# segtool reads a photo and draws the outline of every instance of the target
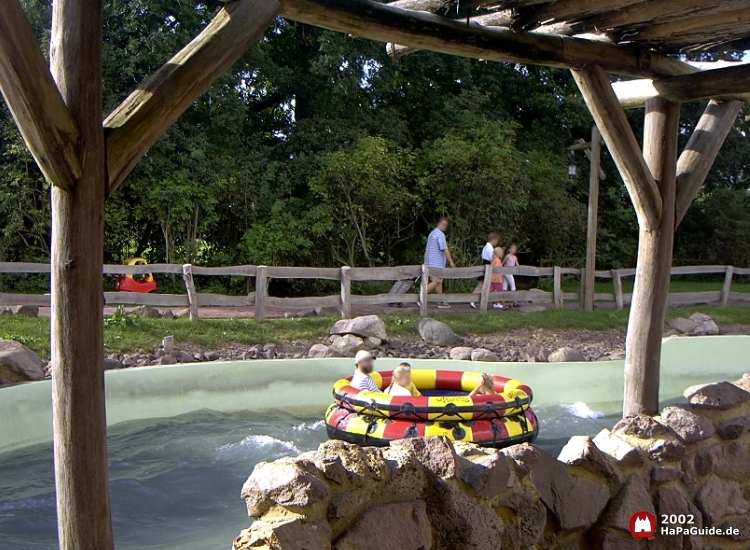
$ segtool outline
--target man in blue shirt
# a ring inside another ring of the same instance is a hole
[[[424,263],[431,268],[445,268],[447,263],[456,268],[456,265],[447,246],[445,234],[449,226],[449,220],[445,217],[441,217],[435,229],[432,230],[428,237],[425,252]],[[434,291],[439,294],[443,294],[442,278],[431,275],[427,289],[428,293]],[[444,302],[438,305],[438,308],[448,309],[450,305]]]

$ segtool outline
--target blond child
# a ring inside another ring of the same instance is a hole
[[[504,291],[504,282],[505,276],[501,273],[493,273],[491,280],[490,291],[492,293]],[[494,250],[494,256],[491,263],[492,267],[503,267],[504,248],[500,247],[496,247]],[[492,304],[494,309],[504,309],[503,305],[499,303]]]
[[[480,384],[468,395],[471,397],[478,395],[491,395],[498,394],[494,388],[494,382],[491,376],[487,373],[483,373],[481,379]]]
[[[410,397],[413,395],[408,387],[413,386],[411,379],[411,372],[410,367],[401,364],[392,372],[391,383],[385,392],[385,393],[395,396]]]
[[[517,255],[517,245],[514,243],[509,246],[508,254],[504,257],[504,267],[515,267],[519,265]],[[513,274],[506,274],[503,283],[503,289],[507,291],[516,291],[516,286]]]

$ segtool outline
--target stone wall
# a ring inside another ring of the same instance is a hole
[[[572,550],[628,550],[632,549],[689,550],[750,549],[750,374],[735,383],[722,382],[686,389],[687,403],[666,407],[658,417],[631,416],[593,438],[578,435],[567,442],[558,459],[533,445],[521,444],[501,451],[435,438],[400,440],[385,448],[364,448],[337,441],[327,441],[316,451],[257,465],[242,490],[250,516],[258,519],[234,541],[234,550],[512,550],[535,549]],[[657,535],[653,541],[635,541],[627,531],[630,514],[642,510],[657,514],[693,515],[696,527],[737,528],[738,534],[720,537],[708,535]]]

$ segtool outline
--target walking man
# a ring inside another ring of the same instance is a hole
[[[432,230],[428,237],[425,252],[424,263],[431,268],[445,268],[448,263],[455,268],[456,266],[447,245],[445,234],[449,226],[449,220],[445,217],[441,217],[435,229]],[[428,293],[434,291],[438,294],[443,294],[442,278],[430,275],[430,280],[427,289]],[[437,307],[443,309],[451,308],[448,303],[442,302]]]

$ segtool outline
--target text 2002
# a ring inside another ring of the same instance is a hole
[[[695,518],[693,514],[682,514],[678,515],[674,514],[661,514],[661,523],[665,525],[691,525],[695,523]]]

